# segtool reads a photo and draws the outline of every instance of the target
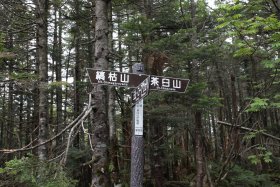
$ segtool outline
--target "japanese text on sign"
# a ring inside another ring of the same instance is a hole
[[[149,88],[149,77],[147,78],[136,88],[132,91],[132,103],[135,103],[146,96],[147,94],[148,96]]]
[[[99,83],[107,83],[115,85],[123,86],[127,86],[127,85],[129,81],[129,74],[125,73],[118,73],[118,74],[115,72],[110,72],[106,76],[105,71],[96,71],[96,75],[95,78],[98,82]]]
[[[170,91],[181,92],[185,92],[187,86],[189,81],[188,79],[181,79],[173,78],[158,76],[151,76],[150,81],[150,89],[153,90],[163,90]]]
[[[100,84],[116,86],[127,87],[134,88],[136,87],[148,77],[147,75],[139,74],[128,73],[111,71],[107,70],[97,70],[89,68],[87,70],[92,84]]]
[[[141,99],[135,106],[135,117],[134,121],[135,126],[134,133],[136,135],[142,136],[143,134],[143,99]]]

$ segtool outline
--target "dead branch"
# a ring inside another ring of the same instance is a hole
[[[217,123],[223,125],[231,127],[233,127],[248,131],[253,132],[259,133],[265,136],[273,139],[276,140],[280,141],[280,138],[264,132],[253,129],[246,127],[238,125],[233,125],[233,124],[221,121],[217,121]]]
[[[1,149],[0,152],[3,152],[7,154],[10,153],[12,153],[24,151],[28,151],[36,148],[40,146],[50,142],[58,137],[63,134],[63,133],[74,125],[78,123],[76,122],[81,122],[79,121],[82,117],[82,120],[85,113],[88,109],[88,105],[81,114],[72,122],[61,131],[57,134],[51,138],[47,140],[46,141],[39,144],[35,145],[31,147],[25,147],[27,146],[17,149]],[[91,106],[90,108],[92,108]]]
[[[84,120],[90,113],[93,107],[92,105],[91,107],[89,107],[84,113],[83,111],[83,115],[77,123],[72,127],[68,137],[67,146],[65,152],[64,159],[63,157],[62,163],[64,164],[66,163],[69,150],[69,149],[71,142],[71,137],[73,133],[75,128],[78,127],[78,128],[80,127],[79,124],[81,124]]]

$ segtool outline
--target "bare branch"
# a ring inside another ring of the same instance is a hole
[[[233,124],[221,121],[217,121],[218,124],[225,125],[230,127],[234,127],[244,130],[252,132],[256,132],[261,134],[267,137],[280,141],[280,138],[264,132],[253,129],[238,125],[233,125]]]
[[[58,137],[63,134],[63,133],[74,125],[79,124],[84,118],[85,112],[89,113],[91,111],[92,107],[86,107],[82,113],[72,122],[61,131],[57,134],[51,138],[47,140],[46,141],[39,144],[35,145],[31,147],[24,147],[17,149],[1,149],[0,152],[3,152],[8,154],[9,153],[13,153],[22,151],[26,151],[34,149],[40,146],[50,142]]]

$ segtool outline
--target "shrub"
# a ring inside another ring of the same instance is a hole
[[[68,177],[63,167],[58,164],[54,162],[41,161],[34,156],[30,155],[28,157],[24,157],[20,159],[16,158],[5,163],[5,166],[2,168],[0,168],[0,187],[4,186],[39,187],[70,187],[75,186],[76,181],[75,181]]]

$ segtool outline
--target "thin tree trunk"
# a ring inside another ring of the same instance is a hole
[[[54,42],[53,53],[55,62],[56,62],[55,66],[56,82],[61,82],[62,80],[61,70],[62,68],[62,22],[61,11],[60,7],[58,10],[59,5],[55,4],[55,8],[54,6],[55,12],[55,21],[54,28],[55,26],[54,37]],[[56,106],[57,110],[56,117],[56,128],[55,132],[57,133],[61,131],[63,126],[62,125],[63,118],[62,107],[62,86],[63,85],[59,84],[56,88]],[[62,139],[60,136],[57,141],[57,145],[59,145]],[[57,19],[57,15],[58,13],[58,17]]]
[[[203,180],[205,176],[205,169],[204,156],[204,152],[202,138],[202,114],[200,111],[196,111],[198,112],[195,112],[195,150],[196,168],[196,187],[203,187]]]
[[[32,129],[31,131],[33,122],[31,122],[32,118],[31,117],[31,112],[32,111],[28,110],[26,115],[26,122],[27,120],[26,124],[25,137],[25,141],[24,145],[28,145],[31,141],[32,133],[31,135]],[[27,103],[26,105],[27,109],[30,109],[31,107],[31,98],[30,100],[27,96]]]
[[[53,129],[51,128],[55,125],[54,121],[55,123],[54,114],[54,99],[55,95],[54,95],[55,93],[53,88],[50,88],[49,93],[50,91],[49,101],[50,99],[49,108],[49,115],[48,124],[49,122],[48,128],[48,132],[50,132],[50,138],[53,134],[51,133],[53,133]],[[52,57],[52,64],[51,64],[49,69],[51,69],[51,73],[50,82],[53,83],[54,81],[55,61],[54,57],[53,59]],[[53,150],[54,146],[51,146],[49,150],[48,155],[51,157],[53,157]],[[54,36],[56,35],[55,33]],[[53,142],[54,144],[54,141]]]
[[[19,132],[18,130],[19,142],[19,147],[22,147],[23,143],[23,135],[22,137],[23,131],[23,122],[24,124],[23,115],[24,115],[23,110],[24,99],[22,98],[24,98],[22,92],[20,95],[20,99],[19,114],[19,130],[18,128]]]
[[[213,132],[214,142],[214,157],[216,161],[218,157],[218,146],[219,148],[218,143],[218,139],[216,126],[215,119],[213,114],[209,114],[211,115],[211,120]]]
[[[72,46],[74,42],[70,45],[70,46],[68,50],[67,61],[66,59],[65,69],[66,67],[65,71],[66,71],[65,81],[68,82],[69,72],[70,65],[71,53],[71,49],[74,47]],[[63,117],[64,125],[66,125],[66,121],[68,116],[67,110],[68,104],[67,100],[68,102],[68,86],[66,86],[65,91],[64,109],[64,113]]]
[[[8,134],[7,138],[8,148],[10,148],[14,147],[13,142],[15,142],[13,137],[14,133],[13,132],[15,128],[14,125],[14,113],[13,102],[14,98],[13,93],[14,95],[13,83],[14,85],[13,81],[10,81],[8,87],[8,114],[7,112],[8,121],[7,128]],[[7,47],[9,50],[13,50],[13,37],[12,33],[9,32],[8,35],[8,42]],[[12,59],[9,63],[8,68],[10,77],[13,72],[14,65],[14,61]]]
[[[75,44],[75,54],[74,81],[74,117],[76,118],[81,112],[81,68],[82,66],[80,46],[81,40],[81,35],[80,26],[81,26],[78,19],[79,19],[80,15],[80,8],[81,8],[79,0],[75,0],[74,3],[74,7],[76,16],[75,25],[75,32],[74,36]],[[80,147],[80,134],[79,132],[75,138],[74,143],[75,148],[76,147]]]
[[[0,120],[1,126],[1,133],[0,138],[1,136],[0,141],[1,139],[0,144],[0,146],[1,148],[6,146],[6,140],[4,131],[7,132],[5,127],[5,123],[3,119]],[[3,88],[3,92],[2,92],[1,92],[2,99],[3,97],[2,104],[3,102],[2,107],[1,116],[5,117],[6,113],[5,115],[6,111],[5,101],[6,93],[6,87],[4,84]],[[0,89],[2,89],[1,87]],[[2,94],[3,93],[3,95]]]
[[[232,113],[233,111],[232,117],[233,115],[232,122],[233,124],[238,125],[237,117],[238,111],[237,100],[236,88],[235,83],[236,85],[235,77],[232,73],[231,78],[231,83],[232,101]],[[240,132],[239,129],[235,128],[233,128],[231,132],[231,137],[232,143],[231,143],[234,148],[235,151],[238,152],[240,146],[239,135]]]

